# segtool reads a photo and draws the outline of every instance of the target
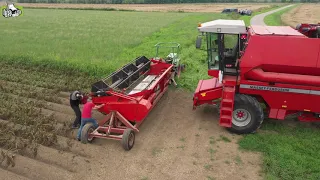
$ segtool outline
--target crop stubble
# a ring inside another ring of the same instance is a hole
[[[304,4],[300,5],[296,8],[293,9],[288,12],[283,14],[281,18],[284,23],[289,25],[293,27],[296,27],[298,24],[303,23],[312,23],[310,24],[320,23],[320,4],[318,3],[307,3],[309,4]]]

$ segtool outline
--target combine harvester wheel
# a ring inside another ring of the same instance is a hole
[[[264,117],[263,111],[261,106],[257,100],[253,97],[246,95],[240,94],[236,94],[235,96],[235,100],[234,109],[232,115],[232,128],[228,128],[228,130],[235,133],[240,134],[254,133],[261,125],[263,121]]]

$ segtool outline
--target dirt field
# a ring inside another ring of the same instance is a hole
[[[197,179],[262,179],[260,172],[261,158],[259,154],[239,151],[237,143],[238,136],[232,135],[222,128],[218,126],[216,110],[208,106],[192,111],[192,94],[171,87],[145,121],[136,137],[135,145],[131,151],[124,151],[119,141],[97,139],[91,144],[83,144],[75,140],[75,131],[68,128],[74,117],[73,111],[68,105],[68,93],[55,91],[46,87],[45,83],[58,83],[58,78],[50,80],[51,76],[45,76],[51,72],[41,73],[26,69],[15,68],[14,74],[8,66],[2,65],[0,87],[1,92],[0,121],[2,140],[0,138],[2,155],[0,169],[1,179],[9,180],[16,179],[30,179],[34,180],[53,179],[113,179],[117,180],[130,179],[134,180],[143,179],[176,180]],[[15,152],[13,160],[16,166],[10,167],[10,161],[12,153],[8,149],[18,149],[23,149]],[[101,113],[94,113],[97,120],[102,118]],[[17,74],[28,74],[28,76],[17,76]],[[26,142],[24,146],[20,146],[22,142]],[[16,145],[10,146],[13,141]]]
[[[203,4],[163,4],[159,5],[155,4],[43,4],[33,3],[35,4],[29,3],[18,3],[24,7],[38,7],[61,8],[109,8],[129,10],[144,11],[165,11],[163,12],[172,11],[195,12],[221,12],[225,7],[244,9],[250,9],[254,11],[259,9],[262,8],[270,6],[274,4],[265,4],[261,3],[255,4]]]
[[[298,6],[298,7],[291,10],[287,13],[283,14],[281,18],[287,24],[293,27],[295,27],[300,23],[319,23],[320,21],[320,3],[316,3],[318,4],[305,4]]]

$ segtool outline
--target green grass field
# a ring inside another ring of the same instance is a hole
[[[1,57],[6,58],[18,56],[37,61],[41,61],[45,59],[54,61],[71,63],[85,69],[91,64],[109,67],[115,65],[116,59],[122,52],[123,48],[133,47],[141,43],[143,38],[150,35],[154,32],[188,15],[184,13],[155,13],[133,12],[101,11],[69,10],[28,9],[26,9],[23,17],[12,19],[1,18],[0,22],[2,29],[0,35],[2,40],[7,45],[2,47],[0,54]]]
[[[183,74],[179,82],[180,85],[193,91],[198,81],[198,80],[207,77],[206,52],[195,49],[195,41],[198,34],[197,29],[198,23],[213,20],[219,18],[231,18],[223,14],[201,13],[172,13],[148,12],[95,11],[77,10],[33,9],[27,9],[24,16],[14,19],[9,19],[1,18],[0,23],[4,25],[1,34],[2,39],[6,44],[0,53],[0,59],[3,60],[33,65],[36,64],[46,65],[53,68],[58,67],[65,71],[77,69],[88,74],[98,78],[106,76],[121,66],[139,56],[144,55],[149,58],[155,55],[155,50],[154,45],[159,42],[177,42],[181,44],[181,55],[182,63],[187,65],[187,73]]]
[[[294,6],[287,8],[284,9],[269,15],[265,17],[264,22],[268,25],[274,26],[281,25],[286,25],[282,22],[281,17],[281,15],[297,7],[297,5],[294,5]]]
[[[261,152],[263,155],[263,169],[265,173],[265,179],[272,180],[320,180],[320,171],[318,167],[320,167],[320,156],[318,152],[320,148],[320,134],[319,127],[309,123],[303,123],[299,122],[294,118],[289,118],[284,121],[265,119],[260,131],[255,134],[245,135],[239,142],[240,148],[242,149]],[[284,25],[281,21],[281,15],[295,7],[293,6],[270,15],[265,18],[265,24],[275,26]]]

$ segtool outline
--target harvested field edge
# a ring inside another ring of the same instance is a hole
[[[127,11],[150,12],[191,12],[212,13],[221,12],[224,8],[225,4],[221,3],[193,3],[171,4],[77,4],[59,3],[55,4],[47,3],[18,3],[25,8],[32,8],[67,9],[90,10],[94,10],[117,11]],[[255,11],[262,7],[268,7],[277,4],[282,4],[280,3],[226,3],[231,7],[236,7],[240,9],[244,9],[248,8]]]
[[[124,9],[108,8],[76,8],[78,7],[73,8],[69,8],[65,7],[67,8],[59,7],[26,7],[23,9],[58,9],[73,10],[91,10],[106,11],[119,11],[134,12],[144,12],[142,11],[134,10]]]
[[[287,12],[281,15],[281,19],[283,23],[290,26],[295,28],[299,23],[312,23],[310,24],[318,23],[320,19],[320,13],[319,8],[320,10],[320,4],[318,3],[303,3],[305,4],[300,4],[295,8],[294,8]]]

